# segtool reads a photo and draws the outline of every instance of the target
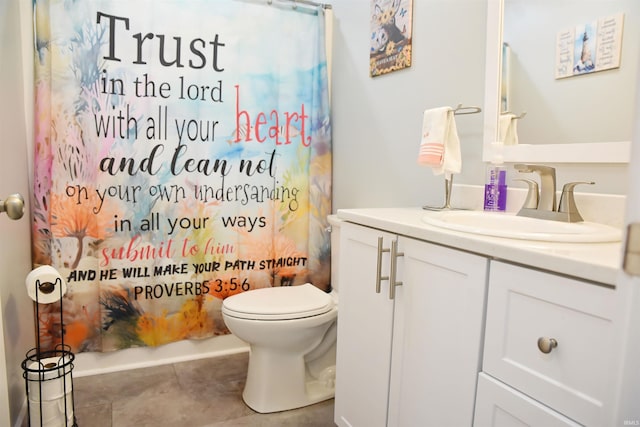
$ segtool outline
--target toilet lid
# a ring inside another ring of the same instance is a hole
[[[308,283],[307,284],[295,286],[262,288],[234,295],[223,300],[223,312],[231,316],[249,319],[262,319],[273,320],[294,319],[313,316],[325,313],[333,308],[333,300],[329,294],[322,291],[313,285]]]

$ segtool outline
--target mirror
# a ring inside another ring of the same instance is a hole
[[[490,143],[499,139],[499,114],[506,109],[517,116],[525,115],[517,123],[518,144],[504,147],[505,162],[595,163],[628,163],[635,108],[636,82],[640,49],[640,2],[634,0],[489,0],[487,20],[487,51],[485,104],[484,161],[490,161]],[[604,18],[615,16],[623,13],[620,67],[556,79],[556,49],[558,33],[577,27]],[[501,98],[502,88],[507,88],[507,104]],[[508,44],[509,56],[504,55],[503,42]],[[508,78],[501,79],[503,72]]]

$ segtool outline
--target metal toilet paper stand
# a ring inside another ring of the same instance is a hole
[[[36,331],[37,335],[36,347],[28,351],[22,365],[28,404],[27,408],[29,427],[38,426],[43,427],[54,426],[77,427],[74,408],[73,387],[73,362],[75,358],[69,346],[64,344],[64,327],[62,295],[63,296],[62,278],[57,278],[56,283],[42,282],[38,279],[33,283],[36,288],[35,297],[35,319],[37,326]],[[59,302],[60,330],[61,342],[52,349],[43,350],[40,341],[40,304],[38,300],[39,293],[51,293],[57,290],[60,294]]]

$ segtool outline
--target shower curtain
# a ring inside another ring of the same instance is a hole
[[[33,265],[54,265],[67,280],[67,293],[60,303],[39,306],[40,343],[44,349],[64,341],[74,351],[107,351],[140,346],[155,346],[179,340],[209,337],[228,333],[220,314],[221,300],[231,295],[262,287],[298,285],[309,281],[325,291],[330,287],[330,247],[326,217],[331,211],[331,138],[323,9],[256,0],[34,0],[36,116],[33,215]]]

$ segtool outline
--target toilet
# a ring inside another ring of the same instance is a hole
[[[228,329],[238,338],[248,343],[250,348],[249,363],[243,399],[248,406],[259,413],[267,413],[288,410],[314,404],[334,397],[337,323],[337,284],[334,280],[336,276],[332,270],[332,290],[329,294],[309,283],[293,286],[262,288],[234,295],[223,300],[222,315]],[[332,246],[336,234],[332,232]]]

